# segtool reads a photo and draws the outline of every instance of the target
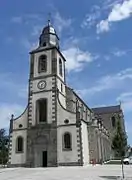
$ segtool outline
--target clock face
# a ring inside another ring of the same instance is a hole
[[[41,90],[45,88],[46,86],[46,81],[43,80],[37,83],[39,84],[37,85],[40,90],[41,88]]]

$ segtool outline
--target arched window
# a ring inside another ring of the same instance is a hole
[[[115,127],[116,125],[116,120],[114,116],[111,117],[112,127]]]
[[[86,107],[85,115],[85,117],[86,115],[85,120],[87,120],[88,112],[87,108]]]
[[[38,71],[39,73],[42,72],[46,72],[47,70],[47,56],[45,55],[43,55],[39,57]]]
[[[36,110],[37,114],[37,120],[39,123],[43,122],[47,122],[47,99],[39,99],[36,104],[37,112]]]
[[[23,143],[23,136],[22,138],[21,136],[17,138],[16,143],[16,150],[18,153],[22,153],[23,152],[23,148],[24,144],[23,145],[24,141]]]
[[[63,85],[61,83],[61,92],[63,92]]]
[[[71,150],[72,148],[71,138],[71,134],[68,132],[67,131],[64,135],[64,150]]]
[[[46,42],[44,42],[43,45],[44,48],[46,46]]]
[[[83,119],[84,110],[83,103],[81,106],[81,119]]]
[[[60,58],[59,61],[59,73],[62,77],[62,62]]]

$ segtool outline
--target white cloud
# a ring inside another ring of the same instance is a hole
[[[23,38],[19,41],[21,41],[21,43],[23,46],[24,47],[29,51],[30,51],[37,48],[38,46],[39,41],[38,43],[38,41],[36,42],[31,41],[27,38]]]
[[[110,30],[110,27],[111,23],[123,20],[129,18],[132,14],[132,0],[126,0],[121,3],[122,2],[120,2],[116,4],[114,4],[114,6],[112,8],[111,12],[109,14],[107,19],[105,20],[99,21],[101,22],[97,24],[97,33],[99,33],[106,32]]]
[[[21,16],[15,16],[17,17],[12,17],[11,20],[11,22],[15,23],[19,23],[17,24],[22,23],[23,19]]]
[[[122,20],[130,17],[132,12],[132,0],[127,0],[125,1],[121,4],[116,4],[113,8],[111,12],[108,17],[108,20],[109,22],[120,21]]]
[[[108,61],[110,60],[110,56],[106,55],[105,54],[104,58],[107,62]]]
[[[126,51],[122,50],[116,50],[118,51],[114,51],[113,54],[118,57],[120,57],[124,55],[126,55]]]
[[[70,47],[62,51],[62,52],[66,58],[67,62],[66,60],[66,70],[67,68],[68,72],[73,71],[81,71],[84,67],[86,63],[89,63],[93,61],[94,59],[94,58],[88,51],[84,51],[74,46],[72,47]]]
[[[103,32],[108,32],[110,29],[110,24],[107,20],[103,20],[98,24],[97,25],[97,34],[99,34]]]
[[[112,54],[118,57],[122,57],[121,56],[127,55],[127,54],[132,52],[132,49],[127,49],[123,50],[117,49],[113,51]]]
[[[86,50],[82,50],[79,46],[84,43],[86,39],[82,38],[77,38],[71,37],[69,38],[65,41],[64,41],[62,53],[66,59],[66,68],[68,72],[72,71],[76,72],[81,71],[84,69],[85,65],[92,62],[93,61],[98,59],[99,57],[99,55],[91,53],[90,52]]]
[[[0,104],[0,118],[1,116],[0,124],[0,128],[7,128],[9,127],[9,123],[11,118],[11,114],[12,114],[16,115],[13,117],[16,117],[20,115],[24,110],[25,109],[21,106],[16,104],[10,104],[2,103],[4,104]]]
[[[122,3],[123,0],[113,0],[115,1],[111,0],[104,0],[102,7],[103,7],[103,10],[107,10],[114,7],[116,4],[121,3]]]
[[[120,89],[124,87],[124,84],[130,83],[130,82],[132,79],[132,68],[128,68],[128,69],[123,70],[116,74],[113,74],[102,77],[97,81],[96,81],[94,86],[90,88],[86,88],[78,90],[79,93],[83,95],[81,96],[85,96],[89,94],[90,95],[94,95],[95,93],[104,92],[106,90],[116,89]]]
[[[61,31],[65,29],[66,29],[70,27],[72,22],[72,19],[68,18],[70,19],[63,18],[58,11],[53,18],[54,18],[54,23],[59,33],[63,32]]]
[[[101,14],[100,9],[100,7],[98,6],[93,6],[91,10],[91,13],[86,14],[86,15],[81,25],[82,28],[86,28],[84,27],[90,28],[96,24],[97,20],[97,18],[98,20]]]
[[[104,0],[104,2],[103,2],[99,5],[95,5],[90,9],[90,13],[88,13],[86,14],[84,19],[81,25],[82,28],[90,28],[95,25],[101,16],[102,13],[104,13],[104,11],[107,11],[112,8],[116,5],[122,2],[122,0]],[[102,20],[103,22],[102,21],[100,25],[100,22],[98,26],[97,27],[97,28],[101,28],[100,26],[102,25],[103,26],[102,29],[103,30],[103,28],[105,32],[107,28],[107,32],[108,31],[110,27],[109,22],[108,23],[106,20]],[[101,30],[97,30],[101,33],[102,32]],[[106,21],[105,23],[104,21],[105,21]]]
[[[37,25],[33,26],[33,28],[31,34],[33,36],[39,36],[43,28],[43,25]]]

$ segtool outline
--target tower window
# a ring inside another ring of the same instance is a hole
[[[39,61],[38,68],[39,73],[42,72],[46,72],[47,70],[47,56],[45,55],[43,55],[39,57]]]
[[[88,111],[86,107],[86,109],[86,113],[85,111],[86,118],[85,118],[87,121]]]
[[[31,77],[34,73],[34,61],[33,56],[32,54],[31,59],[30,72]]]
[[[43,45],[44,48],[46,46],[46,42],[44,42]]]
[[[37,111],[37,118],[38,122],[41,122],[39,123],[43,122],[47,122],[47,99],[41,99],[37,101],[37,107],[36,105]]]
[[[71,134],[68,132],[67,131],[64,135],[63,139],[64,143],[64,150],[71,150],[72,148],[71,138]]]
[[[112,125],[112,127],[115,127],[116,125],[116,120],[114,116],[113,115],[111,119]]]
[[[61,83],[61,92],[63,92],[63,85]]]
[[[62,61],[63,60],[59,59],[59,73],[62,77]]]
[[[16,143],[16,152],[21,153],[23,152],[23,136],[22,138],[21,136],[17,138]]]

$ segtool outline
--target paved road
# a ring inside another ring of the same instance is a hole
[[[117,177],[121,176],[121,166],[117,165],[97,165],[99,166],[75,167],[68,167],[48,168],[24,168],[18,168],[0,169],[0,180],[43,180],[111,180],[122,179]],[[124,171],[125,169],[125,175],[127,180],[132,180],[132,166],[128,165],[130,166],[125,166]]]

